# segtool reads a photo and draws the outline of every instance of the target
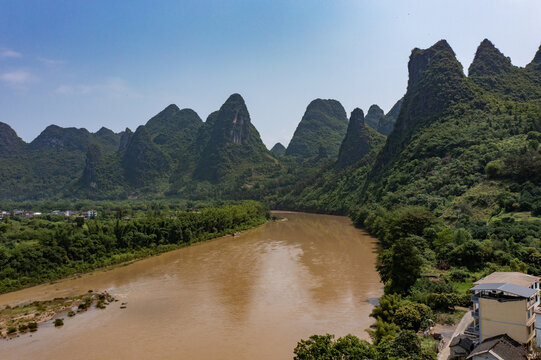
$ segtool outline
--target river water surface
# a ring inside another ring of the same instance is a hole
[[[374,321],[369,317],[374,299],[382,295],[382,285],[375,270],[375,239],[351,225],[349,219],[343,217],[295,213],[277,213],[288,220],[269,223],[235,237],[229,236],[171,252],[105,271],[98,271],[76,278],[30,288],[0,296],[0,306],[81,294],[91,289],[95,291],[107,290],[119,300],[103,310],[95,309],[65,320],[63,328],[54,328],[50,322],[40,325],[38,332],[9,340],[0,340],[0,359],[222,359],[226,360],[253,359],[291,359],[296,342],[313,334],[331,333],[341,336],[351,333],[367,340],[366,328]],[[127,309],[120,309],[121,302],[127,302]]]

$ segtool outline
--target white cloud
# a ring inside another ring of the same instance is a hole
[[[18,52],[8,49],[0,49],[0,58],[18,58],[22,56],[22,54]]]
[[[37,57],[37,60],[46,65],[51,66],[55,66],[65,64],[65,61],[61,60],[58,60],[41,57]]]
[[[102,82],[95,84],[84,84],[70,85],[64,84],[55,89],[54,93],[65,95],[81,95],[94,94],[111,97],[138,97],[139,95],[127,85],[125,83],[121,78],[108,78]]]
[[[14,70],[16,71],[7,72],[0,74],[0,80],[5,83],[14,87],[21,87],[29,83],[34,81],[35,79],[29,72],[22,70]]]

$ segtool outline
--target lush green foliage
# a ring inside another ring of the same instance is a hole
[[[121,208],[109,216],[103,215],[96,219],[90,219],[83,222],[58,216],[46,216],[29,219],[12,218],[0,224],[0,293],[45,281],[60,278],[76,272],[81,272],[173,249],[181,246],[227,234],[263,223],[269,215],[268,211],[259,203],[249,201],[236,205],[230,205],[217,208],[206,208],[196,212],[178,211],[163,211],[158,208],[150,209],[145,213],[127,218],[123,216]]]
[[[304,115],[299,124],[287,149],[286,154],[297,157],[306,158],[321,155],[330,156],[336,158],[341,143],[345,136],[348,124],[346,113],[342,105],[337,100],[330,100],[316,99],[309,104]]]
[[[431,360],[436,359],[436,354],[430,350],[426,350],[422,349],[420,339],[413,331],[403,330],[386,336],[376,345],[371,344],[352,335],[348,335],[334,340],[334,335],[313,335],[309,339],[300,341],[294,350],[295,360],[354,360],[358,359],[375,360],[403,359],[414,360]]]

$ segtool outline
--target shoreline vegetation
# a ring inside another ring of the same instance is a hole
[[[21,335],[38,331],[40,324],[51,321],[55,327],[61,327],[64,323],[64,318],[58,317],[65,313],[67,317],[71,318],[90,309],[105,309],[108,305],[118,301],[106,291],[97,293],[90,290],[86,294],[69,297],[56,298],[52,300],[40,301],[36,301],[12,307],[8,305],[0,311],[0,338],[8,340]]]
[[[253,201],[245,201],[237,204],[205,208],[194,211],[170,211],[167,207],[153,206],[144,211],[130,211],[125,208],[93,219],[69,218],[48,215],[27,219],[14,217],[0,223],[0,294],[66,278],[72,276],[111,266],[121,266],[134,261],[226,235],[231,235],[260,225],[271,219],[270,211],[260,203]]]
[[[373,342],[364,341],[351,334],[337,339],[332,334],[316,335],[299,341],[294,351],[295,359],[301,360],[317,358],[326,359],[342,358],[353,359],[362,358],[379,360],[394,358],[401,358],[425,360],[436,359],[439,339],[434,326],[443,326],[457,323],[470,305],[472,294],[469,290],[475,281],[495,271],[515,271],[533,274],[541,274],[541,254],[537,237],[541,232],[541,221],[521,221],[505,218],[489,221],[476,220],[466,216],[451,224],[427,209],[419,206],[403,206],[390,211],[382,207],[362,208],[352,211],[351,218],[354,224],[379,240],[377,268],[384,286],[384,293],[370,315],[376,320],[374,325],[367,330]]]

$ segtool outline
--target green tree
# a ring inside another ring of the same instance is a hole
[[[401,306],[403,302],[401,294],[384,294],[379,300],[379,304],[374,307],[370,315],[372,317],[381,319],[384,322],[393,322],[394,317],[396,312]]]
[[[396,333],[400,330],[399,326],[391,322],[385,322],[380,318],[378,318],[375,327],[372,329],[368,329],[366,330],[371,338],[374,344],[377,345],[386,339],[394,337]]]
[[[303,339],[298,342],[294,350],[295,355],[294,359],[299,360],[333,360],[336,355],[333,350],[333,343],[334,335],[327,334],[325,335],[312,335],[309,339],[305,340]]]
[[[392,256],[390,273],[391,283],[391,289],[396,292],[405,294],[420,276],[423,263],[423,257],[418,249],[410,238],[402,238],[392,248]]]

